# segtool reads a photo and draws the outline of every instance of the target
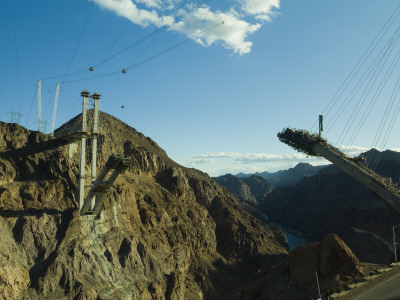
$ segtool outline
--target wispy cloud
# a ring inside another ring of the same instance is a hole
[[[241,55],[251,51],[252,42],[248,40],[248,36],[260,29],[263,24],[278,13],[274,10],[280,8],[280,0],[239,0],[233,1],[231,6],[223,11],[217,7],[212,7],[204,3],[200,6],[190,10],[192,4],[188,4],[183,8],[176,9],[176,5],[181,1],[173,0],[90,0],[104,8],[113,11],[119,16],[129,19],[133,23],[143,27],[153,25],[157,27],[167,25],[169,30],[175,31],[183,34],[191,38],[196,42],[204,46],[209,46],[218,42],[224,47],[233,51]],[[182,16],[176,20],[173,15]]]
[[[340,145],[339,148],[340,150],[345,151],[357,151],[364,152],[369,150],[369,148],[365,147],[363,147],[351,145],[350,146]]]
[[[240,172],[247,173],[251,173],[267,171],[272,172],[293,167],[299,163],[302,162],[308,163],[315,166],[318,165],[327,165],[331,163],[323,158],[309,156],[298,152],[281,154],[265,153],[251,153],[229,152],[209,152],[192,156],[192,158],[182,163],[183,165],[198,168],[208,173],[212,176],[217,176],[228,173],[235,174]],[[357,156],[362,153],[370,150],[370,148],[352,145],[348,146],[341,145],[337,147],[342,151],[351,156]],[[389,150],[400,152],[400,148],[390,148]],[[380,148],[376,150],[382,151]]]
[[[146,27],[150,25],[154,25],[160,27],[166,24],[173,22],[173,17],[169,16],[164,16],[160,15],[155,9],[144,9],[138,8],[138,6],[130,0],[91,0],[99,5],[104,8],[110,10],[114,12],[119,16],[129,19],[133,23],[141,26]],[[145,1],[143,3],[149,6],[156,5],[158,1]]]
[[[260,162],[260,163],[276,161],[291,161],[310,160],[314,160],[318,158],[313,157],[309,157],[303,154],[299,153],[284,154],[282,155],[263,153],[249,153],[227,152],[218,152],[216,153],[207,153],[193,156],[193,158],[201,159],[212,158],[230,158],[239,163],[255,163]]]
[[[315,165],[325,165],[330,163],[324,159],[313,157],[309,157],[300,153],[289,153],[280,155],[268,153],[250,153],[228,152],[215,152],[213,153],[206,153],[195,155],[183,163],[183,165],[198,168],[212,176],[217,176],[228,173],[235,174],[240,172],[249,173],[268,171],[274,171],[291,168],[301,162],[306,162]]]
[[[190,159],[189,162],[196,164],[200,164],[213,163],[217,161],[215,159],[207,158],[192,158],[194,159]]]

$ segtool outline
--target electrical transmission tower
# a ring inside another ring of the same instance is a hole
[[[24,115],[19,112],[21,111],[16,112],[12,111],[8,113],[6,113],[10,115],[10,123],[15,123],[19,124],[20,122],[20,118]]]

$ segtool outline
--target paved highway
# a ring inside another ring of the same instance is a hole
[[[400,273],[396,275],[381,283],[373,288],[358,296],[352,299],[355,300],[400,300]]]

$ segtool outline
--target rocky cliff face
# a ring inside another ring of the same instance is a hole
[[[241,209],[236,199],[202,172],[182,167],[171,160],[155,142],[111,116],[101,112],[101,132],[98,156],[98,167],[102,166],[111,153],[117,152],[132,158],[133,163],[127,171],[118,178],[108,195],[99,220],[89,216],[80,216],[77,206],[78,160],[76,155],[69,159],[67,146],[48,149],[41,147],[51,137],[35,132],[29,131],[18,125],[0,122],[0,226],[2,233],[0,244],[0,297],[7,298],[38,299],[44,298],[87,299],[218,299],[229,298],[233,287],[239,287],[243,281],[255,271],[280,261],[288,254],[282,233],[273,230]],[[79,127],[80,120],[78,115],[55,133],[66,135]],[[91,168],[89,159],[87,171]]]
[[[340,235],[361,261],[380,263],[387,263],[391,261],[393,255],[392,248],[392,225],[400,224],[400,215],[382,200],[352,178],[334,166],[330,166],[311,177],[305,178],[293,187],[284,187],[276,189],[269,194],[261,206],[264,212],[272,219],[278,221],[291,227],[310,234],[312,239],[318,241],[326,234],[334,232]],[[386,151],[380,154],[381,158],[376,170],[380,174],[391,177],[394,182],[398,182],[400,175],[400,163],[399,154],[391,151]],[[376,150],[365,154],[368,157],[377,154]]]
[[[361,266],[357,258],[350,249],[343,241],[340,237],[335,234],[330,234],[323,237],[322,242],[312,242],[304,244],[298,247],[288,255],[289,275],[290,277],[302,283],[311,284],[316,281],[316,277],[315,272],[317,271],[321,280],[329,279],[334,276],[342,277],[354,274],[361,274],[363,271]]]
[[[259,209],[259,205],[264,199],[266,195],[272,191],[272,185],[264,178],[260,176],[252,175],[248,177],[243,178],[239,178],[235,176],[230,174],[225,175],[213,178],[216,182],[226,188],[228,192],[237,198],[242,209],[243,209],[263,222],[267,222],[264,215]]]
[[[257,204],[263,201],[266,195],[272,191],[272,185],[264,178],[260,176],[252,175],[248,177],[240,178],[230,174],[226,174],[218,177],[213,177],[213,180],[226,188],[229,192],[240,200],[253,204]]]

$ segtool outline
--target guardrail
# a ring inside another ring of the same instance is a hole
[[[379,269],[378,272],[379,274],[368,276],[366,276],[362,279],[366,280],[361,282],[351,284],[347,287],[348,289],[344,291],[330,295],[330,299],[335,300],[350,300],[373,287],[387,279],[400,272],[400,263],[391,263],[391,267]]]

